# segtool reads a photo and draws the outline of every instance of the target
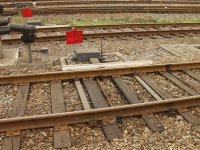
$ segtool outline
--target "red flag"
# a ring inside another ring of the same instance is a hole
[[[32,8],[22,8],[22,16],[25,17],[32,17]]]
[[[66,44],[71,44],[82,43],[83,41],[83,31],[79,30],[77,30],[74,28],[71,29],[73,30],[66,32]]]

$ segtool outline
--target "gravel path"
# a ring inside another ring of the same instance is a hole
[[[154,133],[150,132],[148,128],[146,127],[141,119],[136,120],[136,118],[123,119],[123,133],[127,133],[127,134],[120,144],[123,144],[123,148],[132,149],[162,149],[166,150],[171,149],[194,149],[196,150],[200,148],[199,141],[199,133],[195,131],[192,131],[192,129],[190,125],[183,120],[183,119],[179,120],[174,117],[171,117],[164,114],[158,114],[158,119],[164,126],[165,130],[161,133]],[[129,142],[124,142],[127,141]]]
[[[73,125],[69,127],[70,131],[72,140],[72,147],[69,149],[73,150],[84,149],[82,150],[91,149],[98,148],[98,146],[100,150],[104,144],[102,143],[107,143],[102,131],[101,128],[97,127],[91,127],[87,124],[76,124],[78,125]]]
[[[66,109],[68,112],[72,111],[76,111],[83,110],[83,108],[80,98],[79,100],[79,96],[74,83],[73,81],[67,81],[63,83],[63,89],[65,101]]]

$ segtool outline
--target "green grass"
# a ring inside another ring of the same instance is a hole
[[[95,19],[91,20],[87,19],[83,20],[70,20],[68,23],[73,26],[77,26],[90,25],[104,25],[108,24],[106,25],[113,24],[124,24],[139,23],[155,23],[155,20],[138,19],[135,19],[133,20],[129,18],[119,18],[115,19],[111,18],[101,18],[99,19]]]
[[[64,20],[58,19],[45,19],[45,24],[54,24],[56,25],[69,24],[72,26],[76,26],[93,25],[101,25],[118,24],[127,24],[138,23],[142,24],[153,23],[157,24],[158,23],[200,23],[200,18],[182,19],[171,19],[173,20],[165,19],[153,19],[149,16],[147,14],[144,18],[132,19],[128,17],[126,18],[112,18],[114,17],[106,18],[93,19],[75,20],[67,20],[69,21],[62,19]],[[24,22],[24,19],[20,14],[17,16],[12,17],[12,23],[19,23],[19,24]],[[43,20],[42,15],[37,18],[40,19],[42,22]]]
[[[144,19],[130,19],[126,18],[120,19],[104,18],[103,19],[89,20],[72,20],[67,23],[71,24],[72,26],[76,26],[93,25],[104,25],[108,24],[106,25],[113,24],[125,24],[138,23],[142,24],[153,23],[157,24],[160,23],[200,23],[200,18],[188,19],[175,19],[171,20],[161,19],[155,20],[150,18]]]

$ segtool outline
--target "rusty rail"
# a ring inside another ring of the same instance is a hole
[[[145,31],[139,31],[121,32],[112,32],[100,33],[102,32],[96,33],[84,33],[84,38],[98,38],[103,36],[106,37],[124,36],[134,36],[141,35],[139,36],[156,35],[174,34],[178,34],[195,33],[200,33],[200,29],[193,29],[189,30],[158,30],[154,31],[156,30],[149,31],[151,30]],[[35,42],[39,42],[51,40],[65,40],[65,34],[60,34],[58,35],[52,35],[40,36],[36,36]],[[21,43],[21,39],[20,37],[16,37],[14,38],[2,38],[3,44],[17,43]]]
[[[115,1],[117,0],[111,1],[99,1],[95,0],[91,1],[86,0],[80,1],[68,1],[58,0],[60,1],[51,0],[45,1],[47,0],[36,0],[35,3],[36,6],[40,6],[55,5],[65,5],[86,4],[200,4],[200,2],[196,1],[129,1],[123,0]],[[4,6],[7,7],[15,7],[17,3],[33,3],[32,0],[21,1],[13,0],[13,3],[5,3]],[[6,0],[2,0],[2,1],[7,2]]]
[[[33,8],[33,14],[39,14],[46,13],[44,14],[61,13],[69,14],[76,13],[145,13],[143,12],[150,13],[199,13],[200,11],[200,6],[167,6],[169,7],[161,6],[99,6],[81,7],[73,6],[75,7],[70,6],[72,7],[57,7],[55,8],[51,7],[47,7],[43,8],[41,7]],[[3,13],[3,15],[18,15],[20,10],[21,9],[7,8],[6,8]]]
[[[106,29],[121,28],[119,29],[128,28],[145,28],[152,27],[150,28],[167,27],[191,27],[200,26],[200,23],[171,23],[157,24],[153,23],[143,24],[139,24],[135,23],[137,24],[120,24],[104,25],[94,25],[78,26],[72,26],[78,29]],[[57,25],[55,26],[37,26],[36,28],[37,32],[42,32],[59,31],[64,31],[69,30],[73,27],[69,25]]]
[[[200,68],[200,62],[192,62],[188,63],[175,63],[167,64],[149,65],[137,67],[116,68],[104,68],[90,69],[82,71],[78,70],[74,71],[51,72],[46,73],[34,74],[11,75],[7,76],[0,76],[0,84],[13,84],[30,82],[34,82],[49,81],[56,80],[75,79],[89,77],[104,76],[123,75],[137,73],[146,73],[150,72],[167,71],[172,71],[189,69],[193,69]]]
[[[86,122],[91,121],[106,120],[110,118],[114,118],[115,116],[124,117],[132,116],[143,115],[150,113],[154,113],[164,111],[175,109],[179,109],[187,107],[197,106],[200,105],[200,95],[196,96],[192,96],[188,97],[173,99],[172,99],[161,101],[151,102],[138,104],[134,104],[122,106],[113,107],[97,109],[80,111],[71,112],[54,114],[43,115],[26,117],[22,117],[6,119],[1,119],[0,122],[0,132],[12,131],[14,132],[15,131],[33,128],[51,127],[59,125],[72,124]]]

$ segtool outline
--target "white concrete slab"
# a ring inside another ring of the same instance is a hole
[[[2,58],[0,58],[0,66],[3,66],[16,65],[18,60],[19,54],[19,48],[14,48],[10,49],[4,49],[3,51],[4,57]]]
[[[20,57],[18,59],[17,65],[31,65],[29,66],[34,65],[39,65],[37,66],[44,65],[53,65],[53,61],[52,57],[49,56],[48,53],[33,52],[32,53],[32,63],[25,63],[24,64],[23,59],[24,58]]]

